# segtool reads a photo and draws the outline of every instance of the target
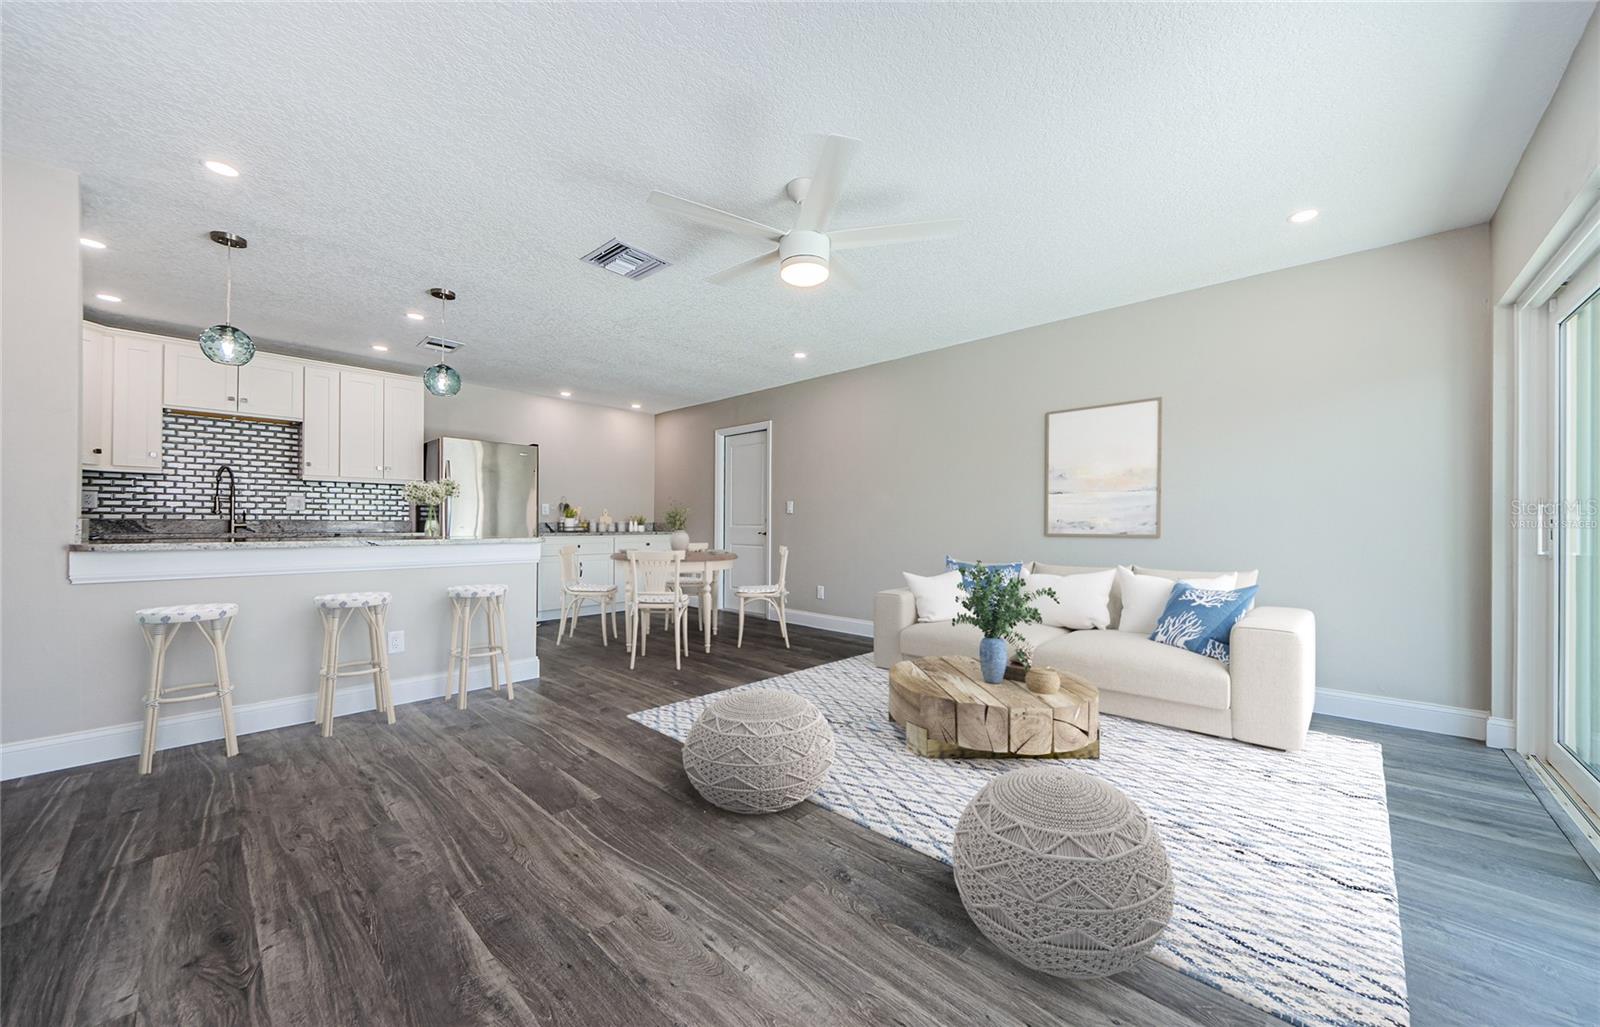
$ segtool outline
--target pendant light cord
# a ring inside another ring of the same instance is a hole
[[[226,286],[225,299],[225,324],[231,325],[231,255],[233,247],[230,233],[230,240],[226,246],[225,265]]]

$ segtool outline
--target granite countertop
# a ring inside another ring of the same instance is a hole
[[[606,532],[596,531],[541,531],[540,538],[576,537],[578,538],[597,537],[612,538],[617,537],[624,538],[645,535],[665,535],[671,533],[664,529],[639,532],[615,531]]]
[[[216,551],[258,549],[350,548],[377,547],[528,544],[542,541],[536,537],[502,538],[450,538],[440,539],[411,536],[376,536],[252,539],[247,536],[232,542],[222,539],[172,539],[157,541],[102,541],[74,544],[67,547],[71,551],[122,551],[145,552],[168,551]]]

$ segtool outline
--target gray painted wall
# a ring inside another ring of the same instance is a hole
[[[692,507],[691,534],[711,537],[715,428],[774,420],[774,536],[791,547],[790,582],[794,608],[867,619],[874,591],[900,584],[900,571],[937,572],[946,553],[968,558],[1108,565],[1119,561],[1193,569],[1260,568],[1263,603],[1312,608],[1319,621],[1319,686],[1487,709],[1490,255],[1488,229],[1481,226],[1154,300],[659,416],[656,423],[656,506],[679,497]],[[1154,396],[1164,398],[1162,537],[1154,540],[1058,539],[1043,537],[1044,415],[1046,411]]]
[[[582,508],[586,516],[598,517],[605,508],[619,521],[636,512],[652,518],[654,502],[654,416],[565,400],[557,400],[475,385],[469,381],[459,396],[449,398],[425,397],[425,429],[428,439],[451,435],[501,442],[540,445],[540,502],[554,505],[562,496]]]

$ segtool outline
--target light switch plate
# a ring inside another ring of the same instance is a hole
[[[816,598],[820,600],[825,599],[825,587],[822,585],[816,585]]]
[[[795,501],[791,499],[786,501],[786,513],[791,515],[795,513]]]
[[[285,506],[286,512],[291,513],[303,513],[306,509],[306,495],[301,492],[293,492],[286,495]]]
[[[551,506],[548,502],[541,504],[541,516],[549,516],[551,512]]]
[[[402,629],[388,632],[388,650],[389,654],[399,654],[405,652],[405,633]]]

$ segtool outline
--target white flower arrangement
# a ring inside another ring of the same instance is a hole
[[[412,481],[405,483],[402,490],[403,496],[407,501],[418,506],[429,507],[441,505],[446,499],[459,495],[460,489],[459,483],[451,478],[434,481]]]

